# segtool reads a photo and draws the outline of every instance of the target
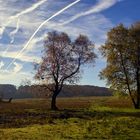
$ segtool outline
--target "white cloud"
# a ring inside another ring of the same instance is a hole
[[[14,41],[14,37],[16,33],[17,33],[19,29],[19,25],[20,19],[18,19],[16,27],[17,28],[10,33],[11,41],[10,43],[13,43]]]
[[[40,0],[40,1],[34,4],[30,7],[26,9],[25,9],[22,11],[14,15],[9,17],[7,21],[3,24],[3,28],[2,26],[0,30],[1,35],[2,35],[6,27],[7,26],[13,21],[14,21],[20,17],[21,16],[30,12],[31,12],[37,8],[45,2],[48,0]],[[18,25],[17,24],[17,26],[18,26]],[[16,28],[17,28],[17,27],[16,26]]]
[[[15,67],[14,66],[13,72],[15,73],[19,72],[22,68],[23,66],[20,64],[16,62],[13,63]]]
[[[47,23],[47,29],[60,31],[61,32],[65,32],[69,34],[70,36],[75,38],[76,37],[80,34],[84,34],[89,36],[90,40],[91,38],[93,42],[95,40],[99,47],[99,43],[102,44],[106,38],[106,34],[107,30],[114,26],[113,25],[109,19],[108,19],[104,16],[100,14],[97,14],[95,15],[86,16],[85,18],[81,19],[80,20],[80,21],[74,24],[70,24],[63,26],[59,25],[61,24],[55,22],[51,22]],[[40,49],[43,45],[44,38],[47,37],[47,33],[42,34],[44,35],[37,37],[33,38],[29,44],[27,51],[34,50],[39,51],[39,49],[37,49],[37,43],[41,44],[40,45]],[[90,31],[89,29],[90,27]]]
[[[42,59],[38,56],[32,55],[22,54],[18,59],[18,60],[26,62],[32,62],[37,61],[38,62]],[[3,57],[6,58],[11,58],[12,59],[16,57],[17,53],[17,51],[13,51],[11,52],[7,52],[5,56]],[[1,54],[5,53],[1,51],[0,53],[0,56],[4,56],[2,55]]]
[[[109,8],[120,1],[118,0],[97,0],[97,3],[93,6],[89,8],[90,5],[86,4],[81,0],[81,2],[72,8],[69,9],[59,16],[50,21],[42,27],[36,35],[30,42],[25,50],[23,54],[18,57],[16,63],[12,64],[12,69],[9,69],[9,74],[7,70],[7,75],[4,75],[0,70],[0,77],[5,77],[5,81],[10,81],[10,78],[19,81],[20,78],[26,77],[30,72],[21,66],[22,64],[27,62],[27,65],[35,61],[39,62],[41,59],[39,52],[43,49],[43,41],[48,31],[55,30],[65,32],[69,34],[73,38],[77,37],[80,34],[85,34],[89,36],[95,43],[98,48],[104,41],[106,37],[106,31],[112,27],[112,22],[108,19],[102,14],[100,12]],[[41,4],[45,0],[35,0],[31,1],[22,0],[24,1],[13,0],[0,0],[0,34],[5,33],[7,34],[6,38],[3,34],[3,39],[0,45],[0,54],[3,58],[3,63],[7,64],[10,59],[14,59],[17,55],[18,51],[23,48],[28,40],[32,35],[38,27],[46,18],[50,17],[57,11],[63,7],[70,3],[70,1],[66,1],[60,0],[59,1],[53,0],[48,0],[48,2]],[[12,42],[14,40],[13,44],[10,44],[10,40],[8,40],[11,31]],[[38,3],[41,3],[37,6],[40,8],[34,7],[32,6]],[[21,4],[23,3],[21,2],[26,1],[26,3]],[[15,74],[14,71],[19,71]],[[37,3],[31,4],[36,1]],[[16,18],[10,18],[14,16]],[[8,21],[12,19],[13,20],[9,22]],[[17,21],[21,21],[18,23]],[[72,21],[76,20],[76,22]],[[25,72],[23,75],[23,71]],[[8,23],[6,26],[7,21]],[[13,68],[14,65],[14,70]],[[22,73],[21,70],[22,69]]]
[[[0,84],[12,84],[19,85],[20,84],[22,80],[26,79],[28,76],[29,79],[33,79],[33,75],[31,73],[27,73],[26,71],[26,73],[21,71],[17,73],[13,72],[13,70],[9,71],[4,70],[0,70],[0,75],[1,81],[0,79]]]
[[[48,18],[39,25],[39,26],[32,35],[24,46],[18,53],[12,61],[7,67],[8,69],[11,65],[11,64],[15,62],[18,57],[20,57],[21,54],[22,56],[22,54],[27,47],[28,49],[28,46],[31,41],[35,36],[40,29],[47,23],[52,19],[64,12],[66,10],[73,6],[79,2],[81,1],[79,0],[77,0],[69,4],[57,12],[52,15],[52,16]]]
[[[63,21],[62,23],[52,22],[51,22],[47,24],[47,28],[52,29],[54,29],[60,31],[68,32],[70,35],[75,36],[79,33],[79,34],[86,33],[87,33],[88,29],[87,28],[83,29],[82,22],[79,23],[81,24],[77,27],[71,26],[66,26],[66,25],[79,18],[83,16],[88,16],[88,15],[97,13],[102,11],[109,8],[115,4],[116,3],[121,1],[119,0],[98,0],[98,3],[88,10],[83,12],[79,12],[79,13],[71,17],[69,20],[65,21],[64,22],[61,18],[59,21]],[[110,21],[102,15],[102,16],[98,14],[97,16],[97,14],[94,16],[94,20],[92,24],[95,24],[92,26],[94,29],[94,30],[92,29],[95,34],[100,34],[100,38],[101,36],[103,41],[106,37],[106,34],[104,33],[102,33],[108,29],[103,30],[100,25],[105,26],[107,28],[112,26]],[[29,45],[28,50],[29,50],[38,42],[42,41],[44,39],[45,35],[41,35],[43,36],[38,38],[33,39]],[[88,19],[85,24],[89,25],[87,24],[88,20],[89,21],[93,19]],[[90,33],[87,34],[90,35]],[[88,25],[87,27],[89,27]]]
[[[4,66],[4,62],[2,61],[0,61],[0,69]]]

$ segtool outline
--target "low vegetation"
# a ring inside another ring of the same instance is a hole
[[[0,139],[5,140],[28,139],[35,140],[65,140],[72,139],[87,140],[96,139],[103,140],[101,139],[113,140],[111,139],[120,140],[128,140],[126,139],[133,140],[140,140],[140,134],[139,132],[140,128],[140,110],[136,110],[132,107],[130,99],[125,99],[113,97],[80,97],[75,98],[59,98],[57,102],[57,106],[61,109],[58,111],[53,111],[49,109],[51,100],[40,99],[24,100],[15,100],[10,104],[6,104],[0,103]]]

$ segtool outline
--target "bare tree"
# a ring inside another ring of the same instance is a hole
[[[92,45],[91,41],[89,41],[88,37],[87,37],[83,35],[79,35],[79,36],[76,40],[72,42],[70,38],[66,33],[50,32],[49,31],[47,39],[45,41],[44,53],[42,58],[42,62],[36,67],[37,71],[35,78],[37,79],[45,82],[47,90],[49,90],[52,95],[51,109],[56,110],[57,110],[56,103],[56,98],[62,89],[64,84],[73,83],[78,81],[80,77],[80,70],[81,66],[86,64],[89,63],[94,63],[96,56],[94,52],[94,45]]]

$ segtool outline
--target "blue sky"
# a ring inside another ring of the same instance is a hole
[[[55,30],[65,32],[69,34],[72,38],[76,38],[80,34],[84,34],[88,36],[95,44],[95,50],[98,55],[99,53],[98,48],[105,42],[106,38],[107,31],[118,24],[122,23],[127,26],[129,26],[136,21],[140,20],[140,0],[76,0],[25,0],[0,0],[0,84],[6,84],[8,83],[18,85],[25,79],[33,81],[34,72],[33,67],[33,62],[39,62],[41,58],[41,52],[43,48],[43,40],[49,31]],[[98,76],[99,72],[105,67],[106,63],[105,59],[99,55],[98,59],[96,61],[95,67],[85,66],[83,69],[82,78],[79,83],[80,84],[102,86],[106,85],[105,81],[101,81]],[[29,42],[29,39],[40,25],[42,23],[52,16],[56,14],[59,10],[62,10],[58,15],[55,16],[40,28],[33,38]],[[63,10],[62,9],[72,3],[74,4],[66,10]]]

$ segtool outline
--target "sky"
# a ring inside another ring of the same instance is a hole
[[[35,82],[33,78],[35,73],[34,68],[34,62],[40,62],[44,45],[43,41],[46,36],[48,32],[55,30],[61,32],[65,32],[69,34],[72,39],[76,38],[79,34],[83,34],[88,36],[91,41],[95,43],[95,52],[97,53],[98,57],[94,66],[83,66],[82,77],[78,84],[87,85],[106,86],[106,82],[101,80],[98,76],[100,72],[106,65],[106,60],[100,54],[98,48],[103,45],[107,38],[107,33],[112,27],[116,26],[122,22],[125,26],[130,26],[134,23],[140,20],[140,0],[64,0],[0,0],[0,84],[13,84],[19,86],[23,80],[31,80],[31,82]]]

